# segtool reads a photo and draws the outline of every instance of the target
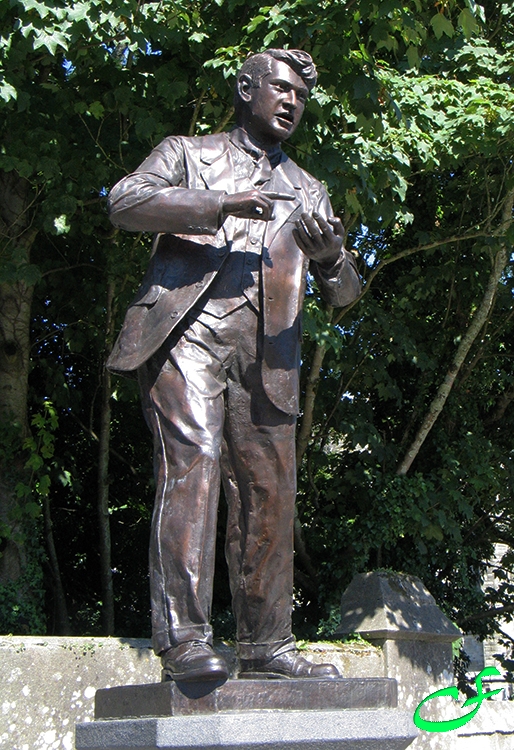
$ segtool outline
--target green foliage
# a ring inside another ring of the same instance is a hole
[[[44,556],[41,540],[40,505],[32,496],[29,485],[17,480],[22,476],[26,482],[30,482],[28,474],[20,471],[17,465],[19,461],[20,426],[6,421],[0,426],[0,470],[2,478],[2,503],[0,519],[0,559],[11,552],[21,564],[19,574],[12,580],[8,580],[4,577],[0,584],[0,633],[35,634],[44,632],[46,627],[44,609],[45,588],[42,567]],[[35,463],[36,453],[27,458],[27,463]]]
[[[41,551],[39,547],[34,550],[31,541],[25,540],[25,552],[30,561],[25,564],[23,574],[15,581],[0,584],[0,633],[22,635],[37,635],[46,631],[46,619],[44,613],[44,583],[41,565]],[[32,530],[36,539],[38,536],[38,527],[33,525]]]
[[[35,518],[41,514],[41,506],[35,499],[49,496],[51,482],[50,471],[51,464],[50,459],[54,458],[55,444],[55,433],[58,427],[58,416],[53,404],[46,399],[43,403],[43,411],[37,414],[32,418],[31,423],[33,430],[32,434],[24,440],[23,447],[28,455],[25,465],[27,472],[27,483],[19,481],[15,488],[16,496],[27,499],[25,506],[27,512]],[[60,477],[63,484],[68,481],[65,472]]]

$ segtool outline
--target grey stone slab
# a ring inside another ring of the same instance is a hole
[[[450,643],[461,637],[462,633],[443,613],[438,607],[433,597],[418,577],[400,573],[378,571],[356,575],[343,594],[341,602],[341,622],[335,634],[340,637],[355,631],[370,641],[388,639],[421,640]]]
[[[95,701],[95,719],[159,716],[171,716],[266,709],[299,710],[313,710],[375,708],[393,708],[397,706],[397,688],[395,680],[383,678],[351,679],[342,678],[335,680],[299,679],[277,680],[230,680],[219,686],[212,683],[177,684],[172,682],[148,685],[114,687],[97,691]]]
[[[163,718],[104,721],[82,724],[76,726],[76,750],[220,750],[224,748],[235,750],[405,750],[417,735],[410,713],[392,709],[345,711],[260,711],[214,714],[203,716],[179,716]]]

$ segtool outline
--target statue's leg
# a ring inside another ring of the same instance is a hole
[[[295,456],[295,418],[280,411],[269,400],[264,390],[261,377],[259,317],[248,307],[240,311],[237,354],[227,371],[226,411],[222,463],[222,475],[228,510],[226,553],[230,576],[234,612],[237,624],[238,651],[241,658],[267,657],[295,648],[291,627],[293,583],[293,530],[296,487]]]
[[[139,370],[139,375],[144,413],[154,437],[154,462],[156,481],[156,494],[150,542],[150,581],[152,608],[153,644],[157,654],[189,641],[211,642],[212,636],[210,624],[215,548],[216,525],[220,480],[219,466],[224,413],[223,393],[224,374],[219,362],[202,340],[211,334],[193,320],[177,340],[172,341],[170,351],[161,350]]]
[[[237,629],[237,647],[240,663],[239,677],[248,679],[267,677],[333,679],[339,676],[337,668],[330,664],[314,664],[304,658],[296,648],[291,626],[293,583],[293,533],[296,484],[295,457],[295,419],[277,409],[266,396],[261,380],[260,336],[258,332],[259,317],[251,314],[251,308],[243,308],[240,313],[237,353],[227,370],[226,412],[222,461],[222,476],[228,507],[226,550]]]

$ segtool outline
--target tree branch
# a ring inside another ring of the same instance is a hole
[[[73,419],[78,423],[82,430],[88,434],[94,441],[99,442],[99,436],[95,432],[95,431],[88,427],[71,411],[69,412]],[[128,466],[131,473],[135,476],[137,475],[137,471],[130,463],[127,459],[110,446],[108,451],[119,460],[123,463]]]
[[[463,625],[483,619],[492,618],[500,615],[509,613],[514,612],[514,604],[510,604],[501,607],[491,608],[467,617],[459,623]]]
[[[234,107],[230,107],[225,116],[221,121],[217,128],[213,131],[215,135],[216,134],[222,132],[228,123],[229,123],[233,116],[235,111]]]
[[[503,244],[495,256],[493,266],[482,301],[472,318],[469,326],[458,347],[453,361],[445,376],[413,441],[397,469],[397,475],[404,475],[408,472],[420,449],[443,409],[453,387],[456,378],[471,348],[487,319],[494,300],[498,284],[508,260],[507,249]],[[512,221],[512,213],[514,202],[514,190],[511,190],[505,200],[501,226],[500,231],[503,233]]]
[[[307,380],[303,416],[299,432],[297,437],[296,452],[296,464],[298,468],[301,464],[302,460],[308,445],[312,429],[316,390],[318,384],[321,376],[321,369],[326,351],[326,344],[317,344]]]
[[[204,88],[200,94],[197,100],[194,110],[188,133],[188,136],[191,137],[195,135],[196,125],[203,100],[206,94],[207,89]]]
[[[374,280],[383,268],[396,261],[417,253],[443,246],[442,245],[490,236],[490,232],[481,231],[462,235],[458,235],[409,248],[400,252],[393,256],[380,261],[372,270],[360,295],[349,305],[342,309],[333,322],[335,326],[340,322],[345,315],[368,293]]]

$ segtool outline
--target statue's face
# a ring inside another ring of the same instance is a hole
[[[261,79],[260,86],[256,88],[252,87],[250,79],[246,76],[242,77],[239,83],[239,92],[241,97],[247,104],[242,120],[243,127],[258,141],[263,144],[274,144],[284,141],[293,134],[301,119],[309,91],[302,78],[285,62],[271,58],[271,72]]]

